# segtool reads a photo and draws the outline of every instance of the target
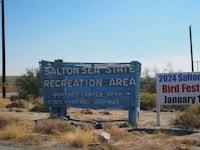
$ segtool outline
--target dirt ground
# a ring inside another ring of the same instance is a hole
[[[181,150],[200,150],[200,144],[197,145],[196,142],[194,145],[190,144],[190,146],[184,145],[181,144],[179,148],[177,148],[177,142],[181,139],[176,136],[168,137],[170,136],[163,135],[158,136],[154,134],[150,134],[143,131],[131,132],[129,133],[134,136],[133,140],[122,139],[118,140],[112,140],[112,137],[109,143],[115,145],[118,149],[127,150],[158,150],[162,149],[165,150],[169,149],[176,150],[176,149]],[[122,110],[90,110],[91,114],[82,113],[83,109],[73,108],[69,108],[67,111],[68,115],[70,115],[70,118],[78,120],[88,120],[107,121],[122,120],[120,121],[126,123],[128,119],[128,111]],[[153,111],[140,111],[137,129],[173,129],[177,127],[171,125],[171,121],[175,118],[178,112],[161,112],[160,117],[161,121],[161,125],[157,127],[157,113]],[[25,119],[35,120],[49,118],[49,113],[26,112],[10,112],[6,109],[1,108],[0,113],[5,113],[3,114],[10,113],[16,115]],[[28,149],[32,150],[39,149],[44,149],[46,148],[34,147],[30,147],[16,146],[0,145],[0,150],[23,150]],[[200,133],[190,135],[186,135],[183,137],[190,139],[194,136],[196,139],[196,137],[200,140]],[[61,147],[57,147],[56,150],[66,149]],[[173,147],[173,144],[176,145],[176,147]],[[166,136],[166,141],[165,138],[162,136]]]
[[[124,122],[128,121],[128,111],[124,110],[89,110],[92,114],[81,113],[81,111],[84,109],[76,108],[68,108],[67,113],[70,117],[71,118],[77,120],[91,120],[102,121],[106,121],[123,120]],[[160,115],[160,126],[157,126],[157,113],[153,111],[149,110],[150,111],[143,111],[141,110],[139,115],[138,122],[138,127],[151,127],[170,128],[172,127],[171,122],[176,116],[178,112],[161,112]],[[4,108],[0,108],[0,112],[3,113],[10,113],[17,116],[22,117],[25,119],[36,120],[44,119],[49,117],[50,115],[49,113],[31,112],[10,112],[6,109]]]

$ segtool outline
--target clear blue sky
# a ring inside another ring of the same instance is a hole
[[[26,68],[39,68],[39,60],[46,60],[53,61],[56,59],[62,59],[66,62],[129,62],[133,60],[141,61],[143,70],[146,68],[152,69],[156,67],[161,73],[169,62],[175,71],[191,71],[189,33],[189,26],[192,25],[193,51],[195,61],[200,60],[200,1],[198,0],[5,0],[5,17],[6,39],[6,75],[21,75],[25,72]],[[0,74],[2,71],[2,64],[0,67]]]

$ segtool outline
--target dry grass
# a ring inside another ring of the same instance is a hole
[[[25,100],[19,100],[21,99],[17,100],[16,100],[6,106],[6,108],[9,108],[9,111],[22,112],[26,112],[30,110],[33,106],[29,101]]]
[[[177,150],[183,148],[183,147],[189,150],[190,148],[190,146],[199,146],[199,137],[194,137],[180,136],[174,136],[160,132],[159,131],[156,134],[152,135],[145,135],[146,137],[143,136],[138,139],[138,143],[140,143],[143,147],[144,148],[150,149],[163,150],[169,150],[169,149],[173,150]]]
[[[194,145],[200,147],[200,137],[191,137],[189,138],[183,137],[181,141],[183,144],[189,145],[193,145],[194,147]]]
[[[26,135],[18,139],[18,141],[24,145],[43,145],[49,141],[51,141],[52,137],[50,136],[39,134],[31,133],[33,134]]]
[[[5,108],[8,104],[12,104],[11,103],[10,99],[6,98],[5,99],[1,98],[0,99],[0,106],[1,108]]]
[[[33,125],[32,122],[23,120],[17,117],[16,117],[9,115],[5,115],[7,116],[0,114],[0,139],[3,140],[7,140],[18,139],[26,135],[31,133],[33,129]]]
[[[65,121],[57,119],[53,120],[51,119],[47,119],[39,121],[38,123],[34,125],[34,122],[29,120],[23,120],[20,118],[7,113],[4,113],[4,115],[0,114],[0,140],[6,141],[10,141],[14,140],[19,142],[24,145],[44,145],[50,141],[54,141],[52,140],[58,138],[65,143],[65,145],[72,147],[81,148],[85,148],[89,145],[87,144],[97,141],[97,137],[93,133],[93,128],[94,127],[89,124],[84,124],[83,129],[77,128],[76,128]]]
[[[13,125],[9,125],[11,126],[6,127],[4,130],[0,131],[1,135],[0,134],[0,139],[4,140],[8,140],[15,139],[13,140],[19,139],[19,138],[24,136],[25,134],[21,128],[20,130],[17,126]]]
[[[106,150],[117,149],[138,149],[165,150],[177,150],[183,147],[190,149],[190,146],[195,146],[200,147],[200,138],[197,136],[174,136],[166,134],[162,132],[158,132],[155,134],[148,134],[144,132],[132,134],[127,132],[126,129],[118,128],[116,124],[112,123],[107,123],[103,125],[105,131],[111,134],[111,139],[106,143],[101,143],[98,139],[98,130],[94,130],[93,124],[86,123],[81,127],[75,127],[69,124],[67,121],[59,120],[46,119],[50,115],[46,113],[20,112],[0,112],[0,143],[4,142],[8,144],[9,141],[14,141],[21,145],[41,146],[53,149],[53,147],[60,147],[68,149],[68,148],[97,150],[98,149]],[[107,119],[108,115],[103,115],[97,111],[94,112],[94,114],[80,114],[80,108],[75,113],[75,109],[71,109],[74,113],[80,117],[84,117],[80,115],[89,116],[94,119],[98,115],[103,116]],[[114,117],[119,114],[123,116],[124,111],[117,111],[116,115],[113,110],[110,117]],[[32,120],[37,119],[45,119],[40,121],[36,125]],[[99,143],[99,145],[91,146],[95,143]],[[150,115],[149,112],[146,114]],[[146,116],[149,118],[150,116]]]
[[[76,148],[87,149],[89,144],[94,143],[99,143],[97,134],[94,134],[94,128],[92,124],[87,123],[83,124],[83,126],[82,128],[78,128],[71,125],[65,121],[57,119],[53,120],[51,119],[48,119],[40,121],[36,124],[35,132],[42,134],[49,134],[59,138],[66,147],[72,147]]]
[[[65,144],[71,147],[81,148],[86,149],[88,145],[89,144],[94,143],[98,141],[96,136],[91,132],[84,131],[79,129],[78,128],[75,132],[71,132],[65,133],[62,137],[62,139],[67,143]]]
[[[185,149],[190,150],[192,145],[193,146],[200,147],[200,138],[197,134],[197,136],[189,136],[191,135],[185,136],[176,136],[164,133],[160,131],[154,134],[148,134],[144,132],[139,132],[135,131],[137,132],[131,132],[130,134],[134,135],[126,139],[126,136],[122,135],[120,139],[120,136],[116,136],[119,138],[112,138],[111,136],[111,144],[115,145],[116,146],[120,149],[129,149],[144,150],[142,149],[149,150],[176,150]],[[115,127],[112,126],[112,130],[109,131],[114,131],[115,134],[112,135],[118,135],[120,134]]]
[[[0,98],[0,108],[9,108],[10,111],[21,112],[29,111],[29,109],[33,107],[31,103],[25,100],[18,100],[11,102],[11,100],[7,98],[3,99],[4,98]]]
[[[66,132],[73,131],[75,130],[75,127],[71,125],[65,121],[64,121],[60,119],[47,119],[39,121],[36,125],[35,132],[39,133],[43,133],[48,134],[58,135],[62,134]]]
[[[194,104],[196,105],[190,105],[185,111],[180,113],[180,115],[179,113],[173,121],[172,119],[172,124],[184,126],[186,128],[200,128],[200,105],[198,104]]]
[[[126,131],[120,128],[118,128],[116,124],[108,123],[110,124],[105,125],[105,131],[109,133],[110,135],[111,133],[111,138],[115,140],[119,140],[121,139],[126,140],[131,139],[135,139],[135,136],[131,135]]]
[[[94,125],[90,123],[84,123],[82,128],[84,131],[91,132],[94,130]]]

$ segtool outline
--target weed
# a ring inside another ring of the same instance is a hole
[[[17,139],[24,136],[25,135],[30,134],[33,128],[33,126],[32,122],[28,121],[20,120],[22,119],[9,115],[0,115],[0,139],[4,140]]]
[[[107,124],[105,127],[105,131],[109,133],[110,135],[111,133],[111,138],[118,140],[119,139],[126,138],[130,135],[128,134],[122,129],[117,127],[117,125],[110,123],[111,124]]]
[[[0,98],[0,106],[1,108],[5,108],[7,105],[11,103],[11,101],[9,99],[5,98],[6,99]]]
[[[190,145],[194,145],[200,147],[200,138],[198,137],[193,137],[189,138],[183,137],[181,141],[183,144]]]
[[[19,128],[13,125],[9,125],[11,126],[8,126],[2,130],[0,131],[1,135],[0,133],[0,139],[5,140],[17,139],[23,136],[22,130],[18,129]]]
[[[18,141],[24,145],[38,145],[42,144],[42,143],[50,140],[52,138],[49,136],[38,134],[29,134],[31,135],[26,135],[20,138]]]
[[[87,132],[79,129],[74,132],[70,132],[66,133],[62,136],[62,140],[63,138],[65,142],[67,142],[66,144],[70,146],[71,147],[82,148],[86,148],[88,145],[89,144],[94,142],[98,140],[97,139],[92,133],[93,132]]]
[[[29,111],[34,112],[50,112],[50,108],[45,106],[44,106],[42,98],[39,98],[35,99],[30,99],[30,101],[33,105],[33,108]]]
[[[14,108],[12,107],[19,108],[28,108],[28,109],[32,108],[32,104],[30,102],[23,100],[16,100],[12,102],[12,103],[7,105],[6,107],[9,108]]]
[[[199,128],[200,126],[200,105],[191,105],[183,112],[179,113],[177,117],[172,121],[172,124],[179,125],[181,125],[185,127],[186,128]]]
[[[30,111],[33,112],[50,112],[50,108],[48,107],[46,107],[42,104],[38,104],[34,106],[33,107]]]
[[[57,135],[58,134],[64,133],[70,131],[72,131],[76,128],[74,127],[68,123],[60,119],[45,119],[47,120],[42,120],[37,123],[36,125],[35,132],[38,133],[53,134]]]
[[[156,134],[153,136],[156,138],[166,139],[170,137],[170,135],[162,132],[159,130],[157,130]]]
[[[83,130],[89,132],[93,131],[94,129],[94,125],[90,123],[87,123],[83,124]]]
[[[0,129],[2,130],[3,129],[10,124],[11,124],[10,120],[9,119],[8,120],[6,116],[5,118],[5,116],[0,114]]]
[[[20,119],[16,117],[14,117],[10,115],[6,115],[0,114],[0,130],[2,130],[6,128],[8,126],[14,124],[18,124],[20,121]]]

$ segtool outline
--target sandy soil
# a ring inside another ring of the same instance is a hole
[[[128,111],[124,110],[89,110],[93,113],[91,114],[87,114],[81,113],[81,110],[83,109],[75,108],[70,108],[67,110],[67,114],[70,115],[70,118],[80,120],[94,120],[101,121],[124,120],[128,120]],[[141,127],[149,126],[152,127],[156,127],[157,125],[157,113],[152,111],[142,111],[141,109],[138,121],[138,126]],[[49,113],[29,112],[10,112],[6,109],[4,108],[0,108],[0,112],[3,113],[8,114],[6,113],[12,114],[17,116],[22,117],[25,119],[36,120],[48,118],[50,115]],[[161,126],[159,127],[173,127],[170,125],[170,121],[175,118],[175,117],[178,112],[161,112],[160,116],[161,122]],[[107,112],[109,113],[107,116]]]

